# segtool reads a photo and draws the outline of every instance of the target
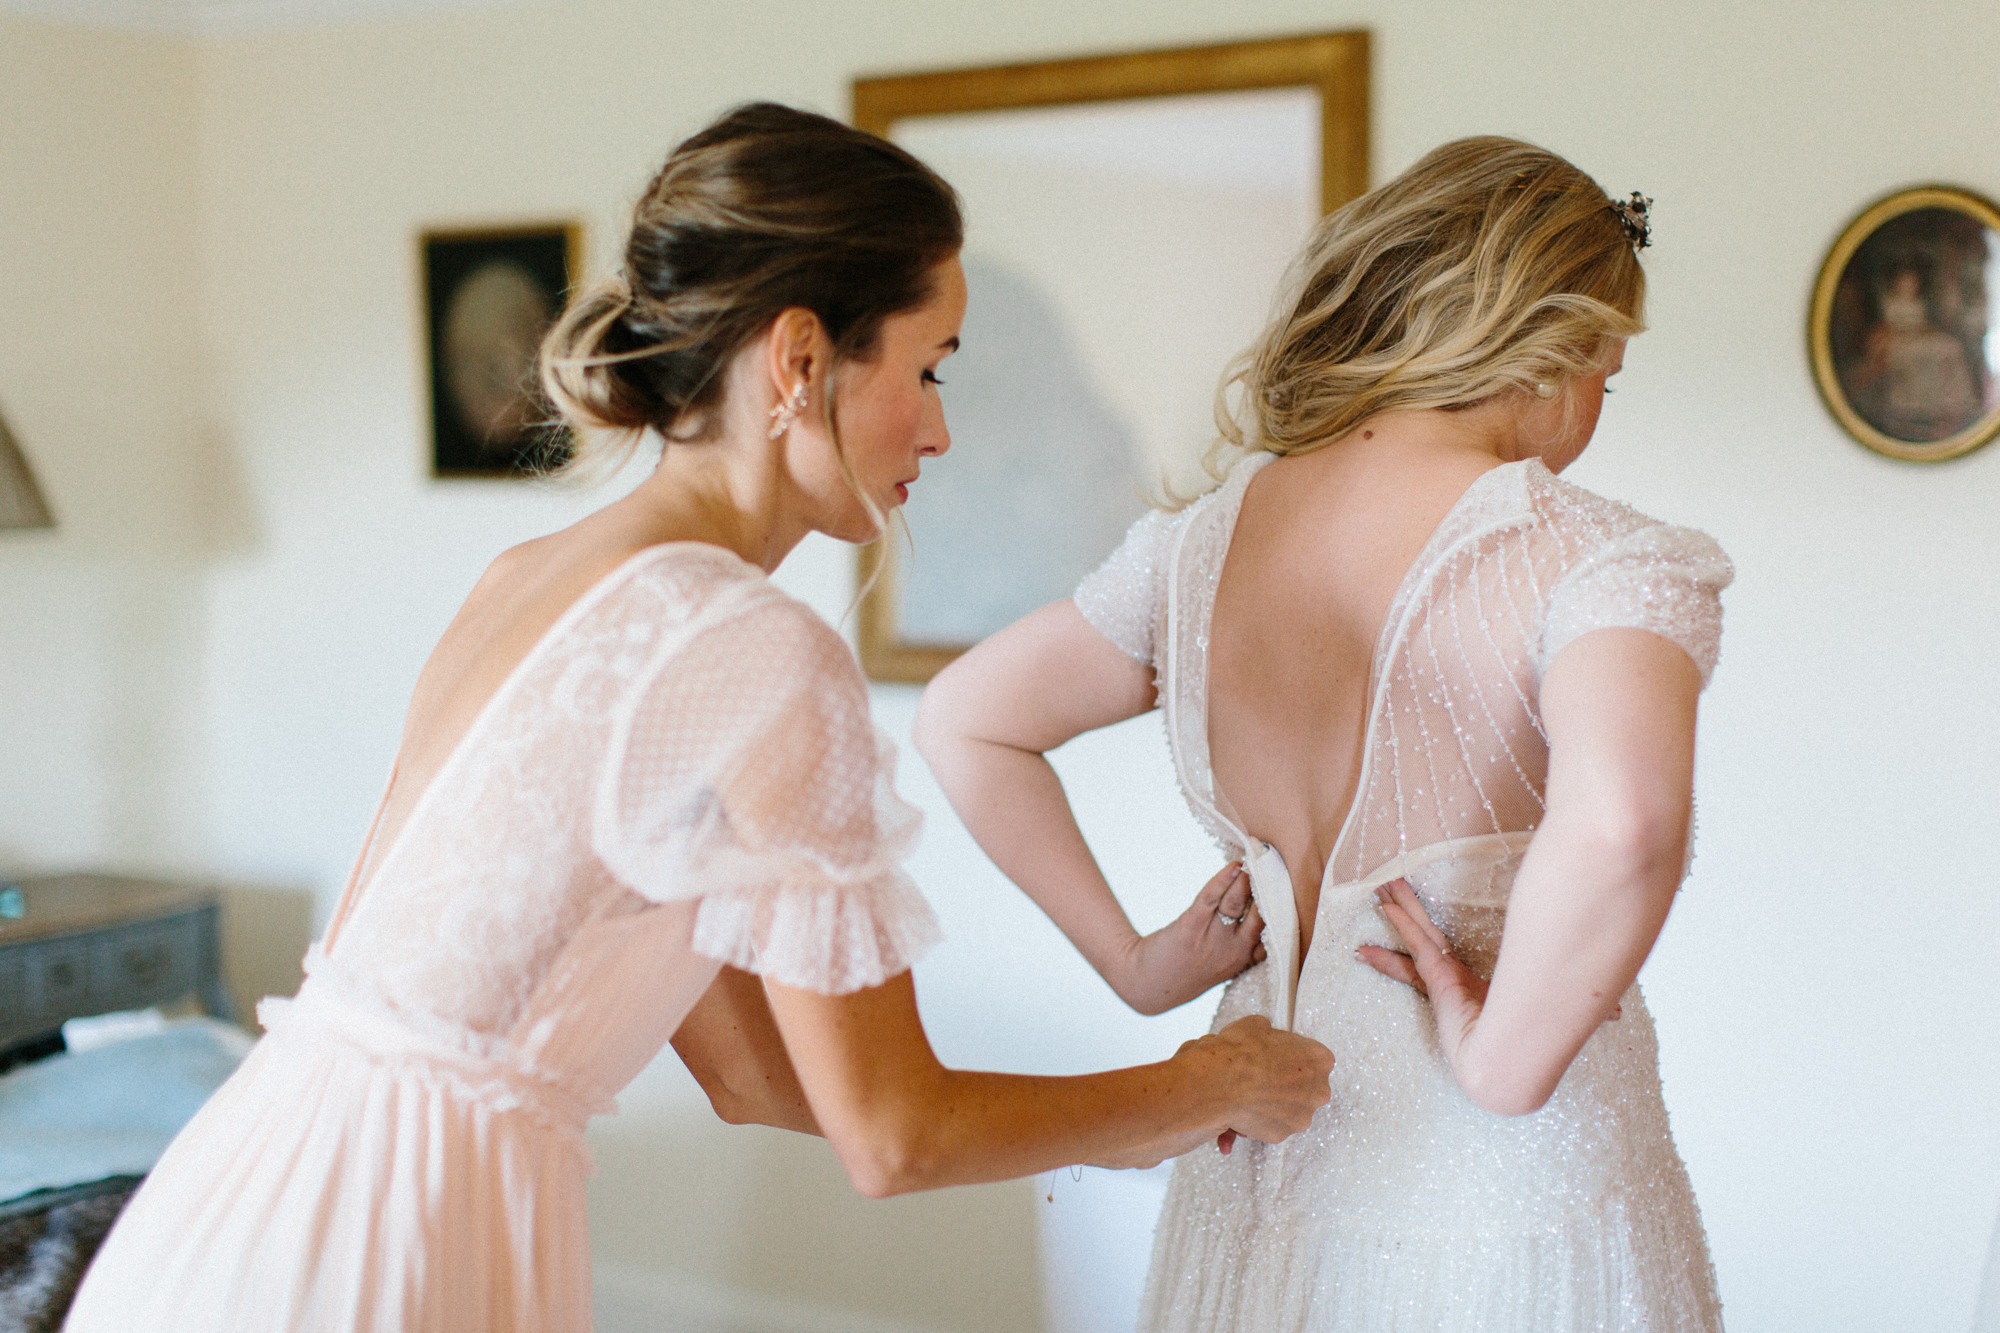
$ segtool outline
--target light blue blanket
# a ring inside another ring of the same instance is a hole
[[[162,1030],[93,1049],[56,1055],[0,1076],[0,1201],[39,1189],[63,1187],[122,1174],[142,1174],[149,1170],[173,1137],[240,1062],[249,1042],[246,1034],[228,1024],[206,1018],[177,1021]]]

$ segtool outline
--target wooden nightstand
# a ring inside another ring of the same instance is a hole
[[[0,918],[0,1047],[52,1031],[67,1019],[167,1003],[194,993],[212,1015],[232,1017],[232,1006],[220,975],[220,902],[216,890],[190,885],[110,876],[72,875],[18,880],[26,911],[19,919]]]

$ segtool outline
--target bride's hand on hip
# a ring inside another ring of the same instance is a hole
[[[1150,1015],[1166,1012],[1229,980],[1265,956],[1260,939],[1263,924],[1252,899],[1249,878],[1238,863],[1230,863],[1207,882],[1188,909],[1171,924],[1147,936],[1135,936],[1128,946],[1115,990],[1136,1011]]]
[[[1380,910],[1410,952],[1401,953],[1375,945],[1362,945],[1356,950],[1361,959],[1383,974],[1409,985],[1429,998],[1435,1014],[1442,1052],[1449,1063],[1475,1026],[1485,1000],[1489,983],[1465,966],[1452,952],[1448,941],[1429,916],[1415,893],[1405,880],[1397,879],[1376,889]]]
[[[1383,974],[1413,987],[1430,999],[1437,1021],[1441,1050],[1449,1064],[1476,1024],[1483,1008],[1489,982],[1461,963],[1407,881],[1400,878],[1378,888],[1376,895],[1382,912],[1410,952],[1401,953],[1375,945],[1362,945],[1356,950],[1361,959]],[[1614,1005],[1608,1019],[1619,1018],[1621,1008]]]

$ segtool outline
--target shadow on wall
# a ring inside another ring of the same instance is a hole
[[[202,717],[209,573],[215,565],[253,550],[264,540],[234,451],[221,432],[188,430],[176,449],[136,446],[111,458],[88,437],[54,438],[25,441],[61,525],[53,531],[9,534],[0,540],[0,732],[9,738],[0,773],[0,837],[15,868],[50,872],[99,867],[166,873],[206,863],[203,767],[206,738]]]
[[[120,868],[141,873],[199,865],[202,824],[197,727],[204,599],[200,570],[175,560],[94,551],[87,540],[56,539],[33,549],[0,542],[0,734],[8,738],[0,763],[0,840],[9,846],[11,867],[25,872]]]
[[[824,1141],[769,1128],[725,1126],[702,1106],[643,1111],[596,1122],[589,1139],[599,1167],[588,1188],[599,1328],[605,1333],[661,1328],[739,1333],[1038,1333],[1044,1327],[1037,1267],[1034,1181],[1015,1181],[871,1201],[855,1192]]]
[[[206,596],[201,569],[179,562],[153,565],[142,558],[105,564],[98,579],[102,694],[94,709],[94,743],[82,757],[92,762],[104,802],[105,823],[99,859],[139,866],[199,865],[206,859],[198,838],[206,822],[197,775],[203,749],[200,715]]]
[[[194,431],[186,475],[189,552],[206,563],[254,552],[264,544],[264,535],[240,459],[240,453],[223,430],[209,425]]]
[[[926,462],[916,502],[904,511],[915,551],[899,617],[904,638],[923,642],[976,642],[1042,605],[1069,595],[1078,581],[1114,549],[1130,523],[1144,511],[1133,434],[1099,393],[1056,306],[1032,281],[991,260],[972,257],[964,261],[970,298],[962,333],[964,349],[944,363],[942,395],[954,444],[944,458]]]

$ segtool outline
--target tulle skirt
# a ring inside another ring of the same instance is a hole
[[[1476,969],[1489,972],[1525,839],[1500,836],[1421,848],[1362,881],[1323,888],[1316,939],[1298,980],[1294,1027],[1335,1051],[1331,1100],[1306,1131],[1274,1147],[1241,1141],[1227,1158],[1208,1146],[1177,1160],[1161,1215],[1139,1328],[1153,1333],[1721,1333],[1720,1307],[1698,1208],[1671,1134],[1660,1082],[1656,1030],[1637,985],[1622,998],[1623,1016],[1592,1035],[1541,1112],[1511,1119],[1480,1110],[1462,1092],[1438,1048],[1432,1011],[1415,990],[1375,973],[1353,955],[1357,945],[1396,942],[1374,905],[1373,885],[1401,873],[1424,898],[1433,917]],[[1282,991],[1268,961],[1240,975],[1224,993],[1215,1027],[1251,1013],[1281,1013]]]

